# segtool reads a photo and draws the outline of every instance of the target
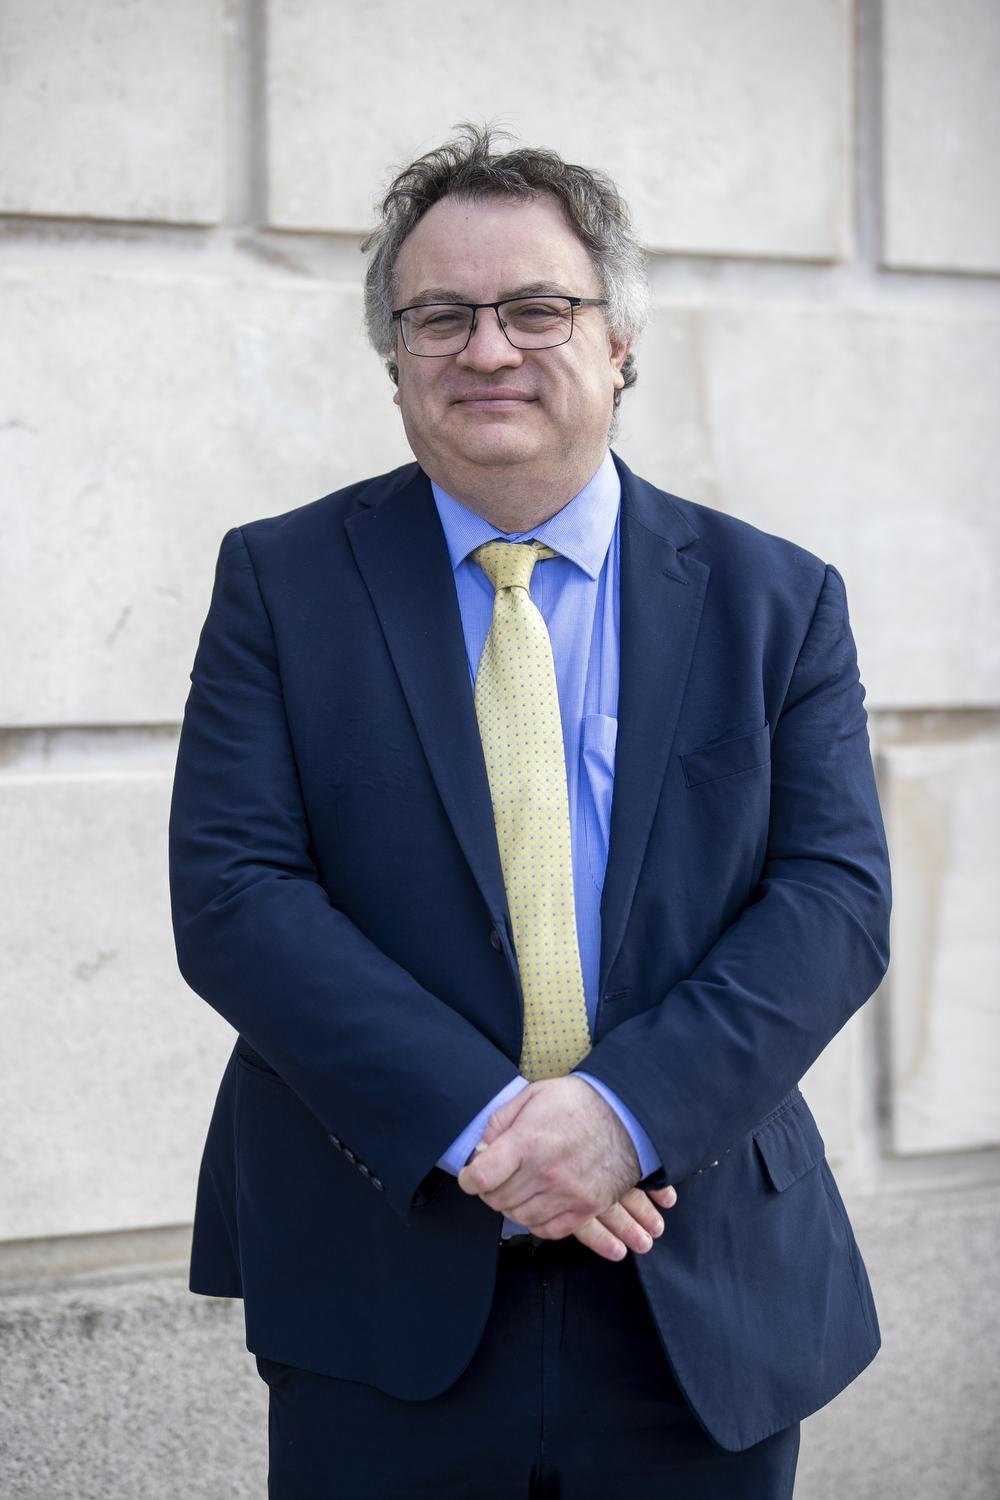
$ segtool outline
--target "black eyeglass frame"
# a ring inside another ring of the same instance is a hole
[[[574,313],[576,308],[586,306],[609,306],[608,299],[581,298],[555,294],[535,293],[533,297],[546,297],[557,298],[570,304],[570,326],[568,336],[555,344],[543,345],[517,346],[511,339],[504,321],[500,316],[499,308],[512,303],[532,300],[532,295],[509,297],[493,303],[475,304],[459,302],[414,304],[391,312],[392,320],[399,322],[400,334],[405,349],[412,357],[429,358],[455,357],[467,348],[477,328],[476,312],[483,309],[492,309],[496,314],[499,326],[510,344],[521,352],[561,347],[572,339],[575,324]],[[473,314],[466,341],[462,348],[439,354],[422,354],[408,348],[401,320],[404,313],[433,306],[468,308]]]

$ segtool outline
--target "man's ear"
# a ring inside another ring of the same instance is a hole
[[[631,346],[631,339],[619,345],[611,344],[610,362],[613,372],[613,384],[616,389],[623,389],[625,382],[621,372],[623,364],[629,353]]]

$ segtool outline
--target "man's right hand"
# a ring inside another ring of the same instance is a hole
[[[629,1249],[638,1254],[647,1253],[665,1228],[658,1208],[669,1208],[677,1199],[673,1188],[661,1189],[654,1197],[630,1185],[639,1177],[639,1162],[624,1126],[602,1097],[583,1081],[570,1077],[542,1081],[529,1086],[492,1115],[480,1142],[458,1180],[464,1191],[481,1196],[490,1207],[546,1239],[562,1239],[572,1234],[595,1253],[614,1262],[622,1260]]]

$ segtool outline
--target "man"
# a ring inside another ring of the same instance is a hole
[[[799,1420],[831,1398],[873,1358],[879,1338],[866,1276],[797,1079],[881,979],[887,955],[888,874],[852,640],[839,575],[796,547],[651,488],[607,452],[608,436],[646,310],[641,256],[611,182],[542,151],[494,152],[488,132],[469,130],[397,177],[369,245],[368,320],[418,463],[226,537],[182,736],[173,815],[173,885],[179,962],[188,981],[241,1031],[211,1125],[199,1191],[191,1288],[245,1299],[248,1343],[271,1390],[271,1496],[287,1500],[404,1496],[780,1499],[792,1493]]]

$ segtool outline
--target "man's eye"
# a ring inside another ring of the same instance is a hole
[[[510,305],[509,309],[504,310],[507,316],[520,327],[555,324],[568,315],[568,305],[546,301],[527,301]]]
[[[417,326],[424,330],[432,330],[437,331],[456,327],[465,320],[459,312],[443,310],[429,314],[415,320]]]

